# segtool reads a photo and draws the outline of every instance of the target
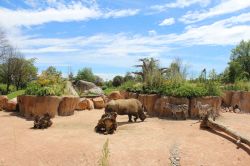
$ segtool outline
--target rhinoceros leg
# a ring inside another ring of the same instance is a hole
[[[134,118],[134,122],[136,122],[138,118],[138,114],[134,115],[135,117]]]
[[[130,114],[128,114],[129,121],[127,122],[132,122],[132,115]]]

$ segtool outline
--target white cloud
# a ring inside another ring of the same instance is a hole
[[[242,23],[245,23],[250,22],[250,13],[246,13],[235,16],[234,16],[227,19],[221,20],[209,25],[205,25],[198,27],[191,27],[187,29],[185,33],[176,36],[175,41],[178,42],[185,42],[189,45],[195,44],[198,45],[205,45],[209,44],[214,45],[232,45],[236,44],[242,40],[244,39],[247,40],[250,38],[250,25],[244,24]]]
[[[164,19],[159,25],[160,26],[166,26],[171,25],[175,23],[175,19],[173,18],[166,18],[168,19]]]
[[[244,9],[249,8],[250,6],[250,0],[225,0],[227,1],[223,1],[214,7],[211,8],[207,10],[197,11],[190,11],[181,18],[180,20],[186,23],[192,23],[196,22],[209,18],[220,15],[231,13]]]
[[[157,32],[154,30],[149,30],[148,32],[149,36],[153,36],[157,35]]]
[[[13,10],[5,8],[0,8],[0,24],[1,24],[6,27],[23,26],[29,26],[38,25],[50,22],[60,22],[81,21],[85,21],[90,19],[111,18],[116,18],[136,15],[139,11],[138,9],[134,9],[112,10],[102,10],[96,6],[92,7],[87,7],[85,6],[81,3],[71,3],[73,4],[66,5],[62,5],[55,7],[48,7],[45,9],[41,9],[37,10],[33,9],[21,9]]]
[[[175,2],[163,4],[164,5],[157,5],[151,6],[151,9],[155,11],[161,12],[166,10],[170,8],[184,8],[190,6],[194,4],[200,4],[202,6],[207,6],[210,2],[210,0],[176,0]]]

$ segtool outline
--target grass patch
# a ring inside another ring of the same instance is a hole
[[[7,95],[8,99],[12,99],[20,95],[21,95],[25,94],[25,90],[19,90],[14,92],[13,92]]]
[[[109,146],[108,148],[109,144],[109,140],[107,139],[103,146],[102,152],[102,156],[100,160],[99,161],[99,165],[102,166],[109,166],[109,152],[110,154],[109,150]]]

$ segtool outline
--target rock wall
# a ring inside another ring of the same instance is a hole
[[[36,115],[41,116],[45,114],[46,113],[50,113],[48,114],[52,117],[56,117],[54,116],[57,115],[59,105],[62,99],[61,97],[49,96],[18,96],[17,99],[18,102],[20,115],[25,116],[23,117],[30,118],[36,116]]]
[[[144,106],[146,110],[148,115],[152,116],[163,117],[172,117],[172,111],[167,108],[166,105],[168,103],[178,105],[186,104],[189,108],[189,117],[192,118],[198,118],[198,111],[195,106],[199,100],[202,104],[209,104],[215,108],[216,108],[218,114],[220,109],[221,103],[221,97],[216,97],[210,96],[206,97],[194,98],[193,99],[176,97],[168,96],[160,96],[156,94],[150,94],[152,95],[144,94],[138,94],[130,92],[127,92],[127,98],[137,98]]]
[[[243,112],[250,113],[250,92],[240,91],[225,91],[223,95],[222,96],[222,101],[225,106],[230,107],[234,107],[238,106],[241,111]]]

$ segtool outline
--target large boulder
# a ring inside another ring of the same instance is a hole
[[[97,86],[93,83],[86,81],[80,80],[75,83],[75,87],[77,88],[80,93],[93,93],[98,95],[102,95],[104,94],[103,90],[99,87]]]
[[[95,97],[97,98],[93,98],[94,107],[97,109],[101,109],[105,107],[105,103],[102,97]]]
[[[25,117],[27,118],[31,118],[35,116],[42,116],[47,113],[51,116],[49,117],[55,117],[56,114],[57,116],[58,108],[58,107],[62,99],[61,97],[51,96],[29,96],[21,95],[23,96],[18,96],[17,98],[19,109],[20,114]]]
[[[88,109],[90,110],[94,109],[94,104],[92,100],[90,99],[86,99],[88,103]]]
[[[108,97],[110,100],[114,100],[121,99],[123,98],[120,92],[118,91],[114,91],[110,93]]]
[[[94,109],[94,104],[92,100],[90,99],[85,98],[81,98],[76,108],[76,110],[84,110],[88,109],[89,110]]]
[[[6,96],[0,96],[0,111],[4,109],[6,105],[6,104],[8,101],[8,97]]]
[[[4,108],[6,112],[7,111],[11,111],[9,112],[16,111],[17,111],[17,101],[18,100],[15,99],[7,101],[7,103],[6,103]]]
[[[215,110],[217,115],[219,115],[220,107],[221,109],[221,104],[222,102],[221,97],[217,96],[207,96],[205,97],[200,97],[191,99],[191,107],[190,105],[191,111],[191,118],[199,118],[199,111],[197,107],[197,103],[200,102],[201,102],[202,105],[208,104],[212,106]]]
[[[58,115],[63,116],[69,116],[74,114],[74,110],[77,108],[79,101],[79,97],[67,96],[69,97],[63,97],[63,98],[59,105],[58,111]]]
[[[89,103],[87,99],[85,98],[80,98],[79,102],[76,108],[76,110],[84,110],[88,109],[89,105]]]

